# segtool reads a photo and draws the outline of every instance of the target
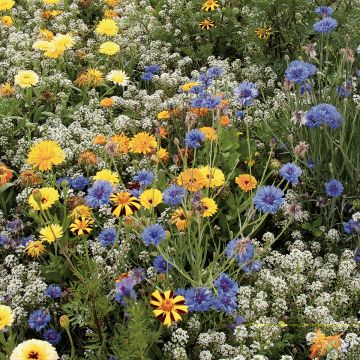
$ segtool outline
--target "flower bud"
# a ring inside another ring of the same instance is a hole
[[[41,191],[38,189],[34,189],[32,192],[32,194],[34,199],[37,203],[41,203],[42,195],[41,196]]]
[[[68,328],[70,324],[70,323],[69,319],[67,315],[62,315],[59,320],[60,326],[63,328]]]

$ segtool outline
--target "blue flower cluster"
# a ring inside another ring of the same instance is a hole
[[[139,183],[141,187],[145,187],[149,185],[153,182],[154,176],[153,172],[144,170],[140,170],[142,171],[138,171],[136,175],[133,178],[133,180]]]
[[[334,30],[337,26],[338,24],[336,20],[330,17],[325,17],[314,24],[313,27],[314,31],[323,34],[328,34]]]
[[[289,81],[293,82],[296,84],[302,84],[306,81],[312,76],[316,74],[317,70],[316,66],[310,63],[298,60],[293,60],[288,66],[285,72],[285,78]]]
[[[344,189],[344,187],[341,182],[335,179],[331,179],[325,183],[325,189],[328,196],[333,197],[338,197],[343,193]]]
[[[113,246],[116,240],[117,232],[114,228],[105,228],[100,232],[99,236],[99,240],[100,244],[104,247],[111,246]]]
[[[240,83],[239,86],[234,88],[234,95],[237,99],[239,102],[241,106],[251,106],[254,99],[258,97],[259,93],[259,91],[254,83],[245,81],[245,82]]]
[[[276,187],[271,185],[272,186],[260,186],[257,191],[253,199],[254,204],[256,209],[261,212],[273,214],[277,212],[285,200],[284,196],[284,192],[280,189]]]
[[[336,107],[330,104],[320,104],[313,107],[307,112],[306,117],[306,126],[310,128],[315,128],[320,127],[323,123],[327,124],[330,128],[335,129],[340,127],[342,123],[343,119],[341,115],[337,110]]]
[[[204,141],[205,139],[205,134],[199,130],[197,129],[192,129],[186,134],[185,139],[185,145],[189,148],[197,148],[201,146],[200,142]]]
[[[46,327],[49,322],[51,321],[51,317],[48,312],[44,309],[40,309],[31,313],[28,320],[29,327],[34,330],[38,332],[39,332]]]
[[[175,206],[176,206],[182,203],[183,199],[185,198],[186,192],[184,188],[180,186],[176,185],[172,185],[166,189],[163,193],[164,203],[168,205]]]
[[[148,246],[151,244],[156,246],[160,244],[160,242],[166,238],[166,233],[163,227],[159,224],[155,224],[153,225],[147,226],[144,230],[142,234],[142,239],[145,245]]]
[[[88,191],[88,194],[86,198],[87,203],[90,207],[95,208],[99,208],[100,206],[109,204],[110,198],[111,193],[112,195],[113,189],[111,185],[108,181],[97,180],[93,185]]]
[[[333,14],[334,10],[332,7],[328,6],[320,6],[316,8],[315,11],[317,14],[322,16],[323,17],[331,16]]]
[[[302,172],[301,168],[294,163],[287,163],[283,165],[279,171],[279,174],[287,181],[292,184],[296,185],[299,181],[299,177],[301,176]]]
[[[45,290],[44,295],[53,299],[57,299],[61,297],[62,291],[60,287],[56,285],[49,285],[47,289]]]
[[[163,256],[159,255],[153,261],[153,266],[157,272],[158,273],[164,273],[168,272],[172,269],[173,265],[171,263],[167,262],[165,258]],[[170,261],[173,261],[173,259],[170,259]]]
[[[158,65],[151,65],[146,67],[145,68],[145,72],[142,74],[141,79],[144,81],[150,81],[153,79],[154,75],[158,74],[160,71],[160,66]]]

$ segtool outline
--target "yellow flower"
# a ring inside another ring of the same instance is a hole
[[[0,187],[5,184],[9,182],[11,179],[13,175],[13,173],[11,169],[9,168],[4,164],[0,162]]]
[[[320,329],[316,329],[316,334],[312,341],[313,345],[310,348],[311,353],[310,354],[310,358],[313,359],[321,358],[325,355],[331,350],[333,349],[338,350],[341,345],[341,334],[330,336],[325,336],[325,335]]]
[[[113,7],[117,6],[120,2],[120,0],[105,0],[105,1],[109,6]]]
[[[154,151],[157,147],[157,142],[156,137],[145,132],[141,132],[137,134],[130,140],[129,144],[130,150],[130,151],[134,153],[147,154],[154,152]]]
[[[74,46],[75,42],[73,36],[69,33],[66,34],[57,34],[51,41],[54,45],[57,50],[62,52],[65,50],[70,49]]]
[[[56,240],[61,238],[63,234],[63,227],[57,224],[52,224],[50,225],[45,227],[40,230],[40,239],[49,243],[52,243]]]
[[[49,343],[42,340],[32,339],[24,342],[18,345],[13,351],[10,357],[10,360],[29,360],[33,359],[42,360],[58,360],[59,357],[55,348]]]
[[[14,316],[12,311],[10,307],[5,305],[0,305],[0,331],[3,331],[6,327],[10,327],[12,324],[14,320]]]
[[[210,217],[214,215],[217,212],[218,208],[217,204],[215,202],[212,198],[204,198],[200,200],[201,203],[203,208],[202,215],[204,217]]]
[[[204,173],[204,172],[199,169],[193,168],[195,169],[188,169],[180,173],[177,179],[178,186],[179,185],[184,186],[188,191],[195,192],[200,190],[205,187],[208,183],[208,180]]]
[[[117,85],[125,86],[128,84],[129,78],[125,72],[120,70],[113,70],[109,72],[106,77],[107,80],[112,82]]]
[[[92,68],[90,68],[85,71],[78,76],[74,83],[78,86],[98,86],[102,84],[103,82],[103,74],[100,70]]]
[[[167,162],[169,158],[169,154],[167,150],[163,148],[160,148],[157,152],[155,159],[155,162],[161,162],[165,163]]]
[[[99,51],[102,54],[108,55],[110,56],[114,55],[120,51],[120,46],[114,42],[108,41],[101,44]]]
[[[162,110],[159,114],[158,112],[157,119],[162,120],[166,120],[170,119],[170,112],[165,110],[163,112]]]
[[[1,20],[2,24],[8,27],[11,27],[12,26],[14,22],[12,18],[9,16],[5,16],[1,17]]]
[[[255,30],[255,33],[258,38],[262,40],[268,40],[270,37],[272,33],[272,29],[271,26],[266,26],[264,27],[260,27]]]
[[[122,216],[127,216],[131,215],[140,209],[141,205],[139,200],[128,192],[118,192],[118,193],[111,195],[110,199],[113,205],[112,208],[112,214],[117,217]]]
[[[161,293],[157,290],[151,294],[151,298],[150,305],[154,308],[153,312],[154,316],[164,323],[167,327],[171,326],[172,322],[176,322],[182,320],[181,315],[188,313],[188,306],[185,305],[185,298],[179,295],[175,296],[172,290],[168,290],[163,293]]]
[[[148,189],[144,191],[143,191],[139,198],[141,204],[144,208],[149,209],[158,205],[163,202],[163,197],[161,191],[157,189]]]
[[[178,208],[172,213],[171,218],[171,223],[175,225],[179,231],[182,231],[186,229],[190,223],[192,215],[192,212],[190,211],[186,212],[182,209],[184,208]]]
[[[213,21],[210,19],[205,19],[199,23],[199,26],[203,29],[209,30],[215,26],[214,21]]]
[[[92,219],[91,211],[89,207],[85,205],[79,205],[75,207],[70,214],[69,217],[74,219],[75,218],[83,217]]]
[[[82,216],[74,221],[70,226],[70,230],[76,235],[78,236],[87,235],[92,231],[93,224],[93,220]]]
[[[216,0],[206,0],[202,5],[202,10],[207,11],[212,11],[217,9],[220,5],[218,1]]]
[[[216,141],[217,137],[216,130],[214,128],[210,127],[202,127],[198,129],[205,135],[206,140]]]
[[[97,172],[95,176],[93,178],[94,180],[98,180],[107,181],[111,183],[111,185],[114,185],[119,184],[119,178],[118,174],[107,169],[103,169],[103,170]]]
[[[45,247],[42,241],[38,240],[34,240],[36,241],[30,241],[26,246],[25,250],[27,254],[28,255],[32,257],[37,257],[41,255],[45,252]]]
[[[207,179],[207,185],[211,188],[218,187],[223,185],[225,181],[225,177],[223,173],[220,169],[216,168],[210,168],[210,166],[205,166],[199,168]]]
[[[189,82],[187,83],[182,86],[182,90],[186,92],[190,91],[194,86],[198,86],[200,84],[197,82]]]
[[[96,32],[101,35],[114,36],[118,33],[118,27],[116,23],[113,19],[105,19],[101,20],[96,29]]]
[[[117,145],[117,149],[116,151],[117,155],[126,154],[128,153],[129,149],[129,140],[127,136],[123,133],[122,133],[112,136],[110,140],[116,143]]]
[[[59,196],[59,194],[57,190],[53,188],[49,187],[45,187],[43,188],[37,189],[33,190],[33,191],[28,200],[29,205],[35,210],[44,210],[48,209],[54,205],[57,200],[58,202]]]
[[[19,85],[22,88],[29,88],[37,84],[39,80],[39,76],[33,71],[29,70],[23,70],[18,72],[18,73],[15,77],[15,84]]]
[[[49,30],[45,29],[40,29],[39,32],[39,34],[42,39],[51,40],[54,36],[53,32]]]
[[[60,3],[60,0],[44,0],[42,1],[46,4],[56,4]]]
[[[33,145],[30,150],[28,156],[28,163],[34,168],[38,167],[40,171],[51,170],[53,165],[59,165],[65,160],[65,154],[56,141],[48,140],[46,141],[42,141],[38,143]]]
[[[1,85],[0,86],[0,97],[11,97],[15,92],[15,88],[9,83],[5,83]]]
[[[251,190],[256,188],[257,184],[257,181],[255,177],[249,174],[242,174],[235,178],[235,182],[243,191],[247,192]]]
[[[15,4],[15,1],[13,0],[0,0],[0,11],[10,10]]]

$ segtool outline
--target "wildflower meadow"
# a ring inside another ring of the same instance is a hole
[[[249,360],[360,360],[360,0],[0,0],[0,360]]]

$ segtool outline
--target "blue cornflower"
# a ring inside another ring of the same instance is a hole
[[[221,101],[218,97],[214,96],[209,96],[205,98],[203,102],[203,107],[211,110],[216,108],[220,103]]]
[[[135,285],[140,284],[145,278],[145,274],[143,269],[139,267],[135,268],[133,268],[129,273],[129,274],[134,281],[135,283]]]
[[[157,224],[155,224],[149,226],[145,228],[142,234],[142,239],[145,245],[148,246],[151,244],[156,246],[160,244],[160,242],[166,238],[166,233],[164,229],[161,225]]]
[[[239,119],[243,120],[245,116],[245,111],[241,110],[239,110],[235,112],[235,116]]]
[[[115,297],[116,301],[117,301],[122,304],[125,305],[126,301],[125,302],[125,298],[135,300],[137,296],[137,295],[134,289],[135,283],[134,279],[132,277],[122,278],[119,282],[116,283],[116,293]]]
[[[285,77],[288,81],[292,81],[296,84],[301,84],[303,83],[316,73],[317,69],[318,68],[314,65],[310,63],[302,61],[297,60],[293,60],[288,66],[285,72]]]
[[[140,185],[141,186],[146,186],[150,185],[153,181],[154,177],[154,175],[151,171],[141,170],[142,171],[138,171],[136,175],[133,178],[133,180],[137,181]]]
[[[26,247],[28,243],[34,240],[34,236],[32,235],[28,235],[30,236],[26,236],[21,239],[21,246]],[[0,246],[1,244],[1,240],[0,241]],[[1,234],[0,237],[1,238]]]
[[[238,100],[242,106],[251,106],[252,104],[253,99],[254,99],[259,95],[259,91],[254,83],[245,81],[245,82],[240,83],[238,87],[234,88],[234,94],[238,99]]]
[[[49,285],[47,289],[45,290],[44,295],[52,298],[53,299],[57,299],[61,297],[62,291],[60,287],[56,285]]]
[[[344,191],[344,187],[341,182],[335,179],[331,179],[325,183],[325,189],[328,196],[332,197],[336,197],[340,196],[343,192]]]
[[[165,273],[170,271],[173,266],[172,265],[172,264],[167,262],[164,257],[160,255],[161,256],[157,256],[153,261],[153,266],[158,273]],[[173,259],[170,259],[170,261],[173,261]]]
[[[197,148],[201,146],[200,142],[205,140],[205,134],[199,130],[197,129],[193,129],[187,133],[185,139],[185,143],[188,148]]]
[[[214,67],[210,67],[207,72],[207,76],[210,78],[215,78],[221,75],[224,71],[221,67],[217,66],[212,66]]]
[[[160,72],[160,65],[154,64],[152,65],[146,66],[144,70],[146,71],[144,72],[150,72],[148,73],[156,74]]]
[[[150,72],[146,72],[142,74],[141,79],[144,81],[150,81],[154,78],[154,74]]]
[[[243,270],[248,273],[252,271],[256,271],[255,272],[259,271],[262,267],[262,261],[253,259],[250,260],[250,261],[243,265],[242,270]]]
[[[277,212],[284,201],[285,200],[284,196],[284,192],[282,190],[271,185],[272,186],[260,186],[257,191],[253,199],[254,204],[256,209],[261,212],[273,214]]]
[[[301,176],[302,172],[301,168],[294,163],[287,163],[283,165],[279,171],[279,174],[287,181],[292,184],[298,184],[299,180],[298,178]]]
[[[194,108],[201,108],[205,107],[204,104],[205,99],[201,97],[200,97],[193,99],[191,102],[191,107]]]
[[[188,307],[189,312],[202,311],[206,311],[210,309],[213,305],[214,303],[214,298],[212,293],[208,288],[202,287],[204,288],[191,288],[185,291],[184,295],[186,303]]]
[[[230,314],[236,311],[237,307],[237,301],[236,303],[237,298],[235,293],[229,293],[219,292],[218,297],[214,302],[214,308],[218,310],[224,311],[225,313]]]
[[[198,79],[202,86],[206,88],[208,88],[212,83],[212,78],[208,76],[206,75],[208,74],[203,73],[199,75],[199,79]]]
[[[352,95],[351,86],[351,82],[349,81],[347,81],[345,85],[346,86],[341,85],[336,88],[336,93],[341,97],[348,97]]]
[[[31,313],[29,317],[28,322],[30,328],[39,332],[40,331],[47,326],[51,319],[51,317],[47,311],[42,309],[40,309]]]
[[[184,188],[180,186],[176,185],[172,185],[163,191],[163,195],[164,203],[168,205],[175,206],[181,204],[185,196],[186,192]]]
[[[326,123],[329,127],[333,129],[338,128],[341,126],[343,120],[341,114],[337,110],[335,106],[328,104],[320,104],[313,107],[307,112],[306,117],[306,126],[310,128],[315,128],[320,126],[321,124]]]
[[[344,232],[347,234],[351,234],[354,232],[356,232],[358,234],[360,234],[360,222],[352,219],[349,220],[349,221],[343,224]]]
[[[103,247],[110,246],[114,245],[114,244],[116,240],[117,232],[115,229],[111,228],[105,228],[100,232],[99,237],[99,241]]]
[[[90,181],[87,177],[83,176],[79,176],[71,180],[71,182],[70,186],[75,190],[81,190],[85,189],[88,185]]]
[[[135,197],[139,198],[140,194],[141,195],[143,191],[143,189],[131,189],[130,191],[129,189],[129,193]]]
[[[323,17],[331,16],[333,14],[334,10],[332,7],[328,6],[320,6],[315,9],[315,12]]]
[[[253,258],[254,254],[254,246],[249,239],[250,238],[236,238],[232,240],[227,244],[225,252],[226,256],[230,259],[235,258],[238,262],[239,264],[243,265],[250,261]]]
[[[321,20],[315,23],[313,26],[314,31],[319,33],[326,34],[330,33],[332,31],[336,28],[338,24],[336,20],[330,17],[326,17]]]
[[[189,93],[194,94],[199,94],[203,93],[205,89],[204,88],[204,87],[197,85],[195,86],[193,86],[189,91]]]
[[[310,94],[311,92],[311,85],[308,83],[306,83],[300,86],[300,95],[304,95],[305,93],[306,92]]]
[[[43,338],[48,342],[53,345],[57,345],[61,340],[61,336],[56,330],[52,329],[47,329],[43,334]]]
[[[222,293],[230,294],[235,295],[238,293],[239,289],[237,283],[236,283],[225,273],[221,273],[220,275],[214,282],[215,285],[219,294]]]
[[[93,185],[88,191],[88,194],[86,198],[88,206],[95,208],[98,208],[103,205],[109,204],[109,198],[113,191],[111,184],[107,181],[97,180]]]

